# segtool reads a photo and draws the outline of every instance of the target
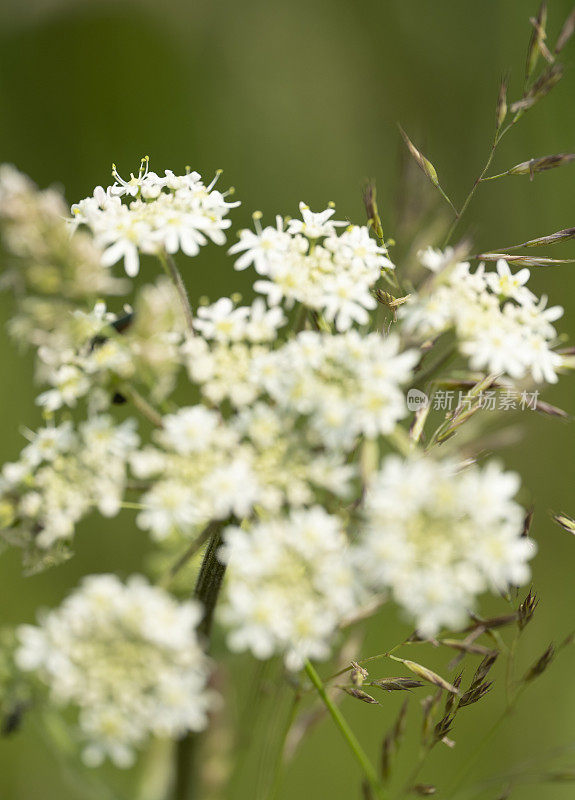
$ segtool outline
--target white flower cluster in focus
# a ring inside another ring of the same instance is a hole
[[[497,261],[496,272],[486,270],[482,264],[472,273],[468,262],[449,263],[453,253],[442,253],[431,249],[420,254],[423,264],[436,273],[428,291],[422,291],[400,310],[404,330],[421,339],[434,337],[451,328],[455,330],[461,353],[468,357],[470,368],[493,374],[504,374],[515,380],[531,377],[535,382],[557,382],[557,372],[564,364],[563,357],[552,349],[558,337],[553,323],[563,315],[563,309],[558,306],[547,308],[547,297],[537,298],[526,286],[530,274],[527,268],[513,274],[504,259]]]
[[[202,614],[199,604],[193,601],[179,603],[162,589],[152,586],[141,576],[132,576],[125,585],[114,575],[86,576],[79,588],[67,597],[59,608],[44,615],[38,626],[22,625],[17,630],[20,644],[15,657],[21,670],[33,671],[50,690],[51,698],[57,705],[72,705],[78,709],[78,725],[84,746],[83,758],[87,765],[96,766],[109,757],[118,767],[128,767],[134,762],[135,750],[143,746],[150,736],[179,737],[191,730],[202,730],[207,724],[212,695],[206,688],[209,665],[199,645],[195,631]]]
[[[454,461],[435,461],[431,458],[406,460],[390,455],[370,483],[365,505],[366,528],[359,547],[358,564],[367,580],[375,590],[389,590],[395,601],[415,619],[418,631],[424,636],[434,636],[442,626],[456,630],[464,625],[478,595],[487,590],[498,592],[505,591],[509,585],[523,585],[529,578],[528,560],[536,553],[532,539],[522,536],[524,511],[513,499],[520,485],[519,477],[514,473],[503,471],[497,462],[490,462],[483,468],[473,465],[462,470]]]
[[[318,506],[305,510],[291,512],[291,516],[256,523],[248,529],[229,527],[224,532],[224,544],[219,552],[220,559],[227,564],[227,591],[220,618],[229,629],[228,644],[233,651],[250,650],[258,659],[266,659],[275,654],[282,654],[289,670],[299,670],[306,659],[326,659],[330,653],[335,632],[343,619],[353,611],[357,603],[355,578],[344,533],[339,519]]]
[[[180,177],[167,169],[163,178],[148,169],[148,159],[144,158],[138,176],[131,175],[130,181],[122,180],[114,166],[113,175],[116,180],[112,186],[96,188],[93,195],[71,206],[75,224],[87,226],[93,234],[97,245],[103,248],[102,265],[110,266],[123,259],[127,274],[134,277],[139,271],[139,253],[156,254],[174,254],[180,250],[187,256],[195,256],[208,239],[221,246],[226,241],[224,231],[231,226],[231,221],[225,218],[230,208],[236,207],[240,203],[226,201],[226,195],[213,189],[216,179],[206,187],[198,173],[190,171]],[[123,196],[128,202],[122,202]]]
[[[254,282],[255,290],[266,295],[270,304],[274,306],[284,301],[288,309],[296,301],[311,309],[321,311],[328,322],[334,322],[338,331],[345,331],[355,323],[363,325],[369,321],[369,313],[377,304],[370,290],[379,278],[383,269],[395,269],[384,248],[378,245],[365,226],[357,226],[332,220],[334,210],[330,208],[322,212],[314,213],[305,204],[299,203],[303,220],[291,220],[287,223],[279,216],[275,225],[262,228],[256,215],[256,232],[241,230],[239,241],[229,249],[231,254],[242,253],[235,263],[236,269],[241,270],[253,265],[257,273],[265,278]],[[338,236],[339,227],[346,227]]]

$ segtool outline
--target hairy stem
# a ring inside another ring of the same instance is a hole
[[[352,730],[339,709],[330,699],[318,674],[310,661],[306,660],[304,669],[345,740],[364,773],[366,778],[376,797],[380,800],[387,800],[388,796],[381,785],[375,769]]]
[[[121,392],[134,406],[138,411],[156,427],[163,428],[163,420],[161,415],[137,390],[130,386],[126,385],[122,385]]]
[[[185,317],[188,331],[191,336],[194,336],[194,318],[192,309],[187,290],[180,272],[172,256],[168,254],[161,254],[160,257],[161,264],[175,287],[181,302]]]
[[[195,587],[194,597],[202,603],[203,609],[203,617],[198,627],[198,635],[205,640],[206,651],[209,647],[214,612],[225,571],[225,565],[219,560],[217,555],[222,539],[222,523],[214,523]],[[198,786],[196,765],[199,734],[188,734],[177,744],[173,800],[193,800],[198,797]]]
[[[200,570],[194,593],[195,598],[203,604],[204,616],[198,628],[199,635],[204,637],[208,645],[210,639],[213,616],[225,571],[225,566],[219,559],[217,554],[222,541],[222,524],[215,524],[213,528]]]
[[[200,549],[211,537],[219,523],[211,522],[190,544],[170,568],[160,581],[161,586],[167,588],[179,573],[197,553]]]

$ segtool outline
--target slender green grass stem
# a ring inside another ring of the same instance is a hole
[[[422,747],[417,760],[404,785],[398,796],[398,800],[409,794],[412,790],[418,777],[433,749],[433,745]]]
[[[296,693],[292,700],[284,728],[281,735],[273,771],[272,784],[266,800],[275,800],[282,780],[284,769],[284,765],[285,749],[288,736],[295,720],[301,699],[300,693]]]
[[[389,796],[382,787],[375,769],[349,725],[338,708],[330,699],[318,674],[310,661],[306,659],[305,670],[320,697],[360,766],[366,778],[376,797],[380,800],[388,800]]]
[[[476,179],[459,212],[456,212],[455,217],[449,229],[442,246],[444,248],[449,244],[461,219],[473,198],[478,187],[486,178],[486,174],[493,160],[497,147],[502,139],[518,120],[522,112],[518,112],[510,123],[505,127],[496,131],[487,160],[480,174]]]
[[[475,749],[468,760],[463,764],[460,770],[457,774],[447,796],[452,800],[456,795],[462,784],[468,774],[478,761],[485,748],[491,741],[499,730],[501,726],[511,713],[524,690],[526,685],[524,684],[517,692],[511,702],[495,722],[486,735]]]
[[[412,385],[412,388],[420,388],[431,382],[434,377],[439,373],[441,369],[453,361],[458,355],[456,346],[452,345],[433,363],[418,373],[415,374],[415,380]]]

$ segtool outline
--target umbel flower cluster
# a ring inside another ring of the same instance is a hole
[[[431,249],[421,254],[422,264],[436,274],[424,293],[401,309],[406,331],[411,332],[420,342],[450,329],[454,330],[460,352],[469,359],[469,368],[521,380],[530,375],[535,382],[555,383],[563,361],[554,348],[558,335],[553,323],[563,315],[561,306],[547,307],[547,297],[537,298],[526,286],[530,276],[529,270],[524,268],[513,274],[504,259],[498,259],[495,271],[486,271],[483,263],[473,273],[468,262],[455,262],[452,248],[444,254]]]
[[[85,744],[83,758],[89,765],[96,766],[109,756],[117,766],[126,767],[133,762],[135,750],[151,735],[174,737],[205,727],[211,699],[207,690],[208,662],[193,632],[202,615],[197,601],[178,602],[162,589],[152,586],[141,576],[134,576],[125,585],[114,575],[93,575],[85,578],[81,586],[68,596],[59,608],[46,614],[40,627],[24,625],[18,629],[19,645],[15,661],[23,671],[35,671],[50,688],[52,702],[62,705],[75,704],[79,712],[79,724]]]
[[[13,664],[44,702],[72,709],[85,763],[94,767],[106,758],[127,767],[151,736],[177,738],[208,725],[216,694],[207,686],[213,666],[206,655],[213,618],[223,629],[228,648],[264,660],[278,656],[292,674],[332,655],[355,620],[374,614],[382,603],[394,601],[422,639],[465,626],[484,591],[502,593],[529,580],[535,546],[525,529],[519,476],[467,446],[463,454],[457,433],[470,418],[479,421],[481,408],[436,420],[428,407],[408,408],[407,392],[442,380],[465,389],[471,400],[501,377],[519,390],[551,383],[573,366],[571,356],[558,350],[554,324],[562,310],[536,298],[527,287],[528,269],[514,274],[503,259],[493,271],[482,263],[474,270],[451,250],[422,252],[421,259],[432,278],[401,297],[401,270],[394,267],[373,213],[367,226],[335,221],[333,207],[315,213],[301,203],[301,219],[277,218],[274,226],[263,227],[256,213],[254,231],[243,231],[229,249],[236,270],[254,268],[256,300],[245,306],[232,294],[194,308],[184,286],[194,287],[194,262],[180,275],[173,255],[197,256],[208,241],[223,246],[233,203],[195,172],[155,174],[144,160],[137,176],[98,188],[64,215],[62,198],[53,190],[41,191],[11,166],[0,169],[0,224],[6,256],[5,286],[13,288],[17,307],[10,334],[36,349],[39,427],[23,431],[28,443],[0,473],[0,520],[4,542],[22,548],[29,573],[69,558],[83,518],[97,510],[105,519],[122,513],[172,565],[166,574],[135,575],[126,582],[112,575],[91,575],[54,610],[19,628]],[[151,282],[132,284],[120,275],[138,276],[141,256],[164,272]],[[198,574],[192,597],[193,578],[182,596],[172,583],[195,570]],[[446,345],[455,359],[452,373],[441,353]]]

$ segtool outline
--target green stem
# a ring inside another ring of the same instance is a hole
[[[305,666],[305,671],[318,693],[357,761],[360,765],[376,797],[385,800],[388,796],[381,785],[375,769],[349,725],[338,708],[330,699],[318,674],[310,661],[306,659]]]
[[[443,249],[447,246],[451,239],[461,219],[473,197],[479,185],[482,181],[492,162],[499,139],[496,135],[492,144],[488,158],[482,171],[475,181],[460,210],[456,215],[449,229],[443,244]]]
[[[160,581],[160,585],[165,588],[169,586],[173,580],[186,565],[196,554],[199,550],[213,534],[217,523],[212,522],[195,538],[170,568]]]
[[[430,746],[426,746],[421,749],[417,760],[404,785],[397,798],[402,798],[412,791],[418,777],[433,749],[435,742]]]
[[[381,660],[385,658],[392,658],[393,654],[401,647],[416,644],[427,644],[428,640],[415,640],[413,641],[408,640],[401,642],[393,647],[388,651],[355,661],[361,666],[376,660]],[[331,681],[343,674],[352,670],[354,666],[347,666],[327,678],[326,681]]]
[[[275,764],[273,774],[272,786],[268,794],[268,800],[274,800],[277,795],[283,775],[284,760],[286,743],[290,731],[296,718],[297,712],[301,698],[300,693],[295,693],[289,710],[287,719],[278,746],[278,750]]]
[[[156,427],[163,428],[163,419],[161,415],[137,390],[130,386],[124,384],[121,388],[121,392],[134,406],[138,411]]]
[[[187,328],[190,335],[194,337],[194,318],[192,309],[187,290],[182,277],[172,256],[168,254],[162,253],[159,258],[163,268],[175,287],[181,302],[186,321]]]
[[[209,647],[214,612],[225,572],[225,565],[219,560],[217,555],[222,539],[222,523],[214,523],[211,529],[211,536],[202,563],[194,591],[194,597],[202,603],[203,609],[203,617],[198,627],[198,635],[204,639],[206,651]],[[199,738],[197,734],[187,734],[177,745],[176,757],[175,782],[173,796],[174,800],[194,800],[197,795],[198,784],[196,771],[197,747]]]
[[[175,744],[171,739],[155,739],[151,743],[143,770],[141,774],[138,788],[134,800],[164,800],[168,797],[172,771],[173,751]]]
[[[198,796],[196,777],[197,747],[198,739],[196,735],[189,734],[179,741],[176,746],[175,772],[174,800],[192,800]]]
[[[506,703],[508,708],[511,707],[513,701],[512,696],[513,684],[515,669],[515,660],[519,635],[519,630],[515,635],[513,639],[509,650],[506,668]]]
[[[234,749],[235,763],[228,786],[228,793],[231,798],[236,795],[236,787],[246,766],[246,757],[251,743],[257,734],[266,701],[269,696],[263,689],[273,662],[269,661],[258,661],[255,667],[250,686],[238,720],[236,744]]]
[[[487,160],[480,174],[476,179],[459,212],[457,212],[448,232],[443,244],[443,249],[448,245],[463,215],[467,209],[480,183],[484,181],[487,172],[492,162],[497,147],[503,137],[513,126],[522,115],[517,113],[513,120],[504,129],[497,129],[491,147]]]
[[[407,458],[411,457],[418,449],[416,444],[409,436],[408,432],[397,426],[391,433],[386,436],[387,441],[404,457]]]
[[[293,329],[296,334],[304,330],[307,321],[308,315],[308,309],[306,305],[300,304],[297,310],[294,320],[294,324]]]
[[[514,708],[525,687],[525,683],[517,692],[511,702],[496,721],[483,739],[457,774],[448,794],[450,798],[456,795],[457,791],[470,771],[479,759],[485,748],[491,741],[499,729],[502,724],[510,714]]]
[[[458,212],[450,198],[447,195],[443,189],[439,184],[437,184],[437,188],[444,199],[449,205],[457,217]]]
[[[412,388],[419,388],[423,387],[431,381],[438,374],[441,369],[449,364],[458,354],[457,349],[455,345],[451,345],[437,360],[419,372],[415,374],[415,380],[412,385]]]
[[[494,175],[488,176],[483,177],[482,180],[484,182],[497,179],[506,176],[510,174],[508,171]]]

